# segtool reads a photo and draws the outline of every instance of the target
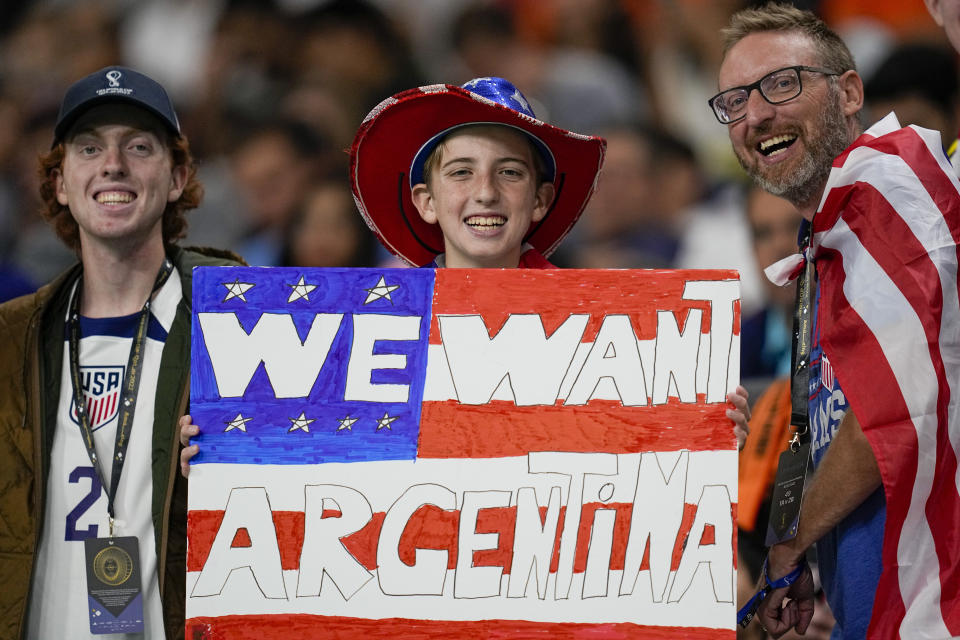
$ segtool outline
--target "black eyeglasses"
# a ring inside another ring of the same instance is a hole
[[[752,84],[731,88],[712,97],[708,102],[718,120],[723,124],[730,124],[745,117],[749,95],[754,89],[758,89],[765,100],[772,104],[779,104],[790,100],[800,95],[802,91],[802,83],[800,71],[818,73],[829,76],[836,76],[841,74],[827,69],[798,65],[775,70]]]

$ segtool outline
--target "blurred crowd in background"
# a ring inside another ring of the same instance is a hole
[[[740,269],[743,289],[742,378],[754,391],[789,369],[791,292],[765,285],[758,269],[794,251],[798,218],[788,202],[751,190],[732,153],[726,131],[707,107],[722,54],[720,31],[732,12],[752,3],[745,0],[327,0],[5,0],[0,7],[0,299],[29,291],[53,278],[75,260],[38,216],[36,158],[49,145],[60,98],[73,80],[117,62],[157,78],[172,94],[207,190],[203,205],[191,215],[187,244],[231,248],[253,265],[326,266],[398,266],[366,228],[356,210],[349,187],[347,150],[363,117],[384,98],[414,86],[437,83],[461,84],[474,77],[496,75],[508,78],[524,92],[539,118],[565,128],[608,138],[607,157],[597,191],[580,222],[552,259],[562,267],[621,268],[719,267]],[[920,0],[811,0],[794,3],[815,11],[845,38],[867,83],[867,125],[895,108],[902,124],[915,123],[941,131],[946,147],[957,137],[958,59]]]
[[[715,121],[705,102],[716,91],[716,71],[722,54],[719,30],[745,0],[59,0],[27,2],[7,0],[0,14],[0,255],[10,288],[15,278],[25,290],[49,280],[74,261],[36,214],[36,155],[48,147],[60,96],[72,81],[108,64],[121,63],[156,77],[173,96],[206,186],[205,204],[190,216],[189,244],[232,248],[254,265],[371,266],[390,263],[356,213],[348,188],[347,150],[362,118],[384,98],[406,88],[440,82],[460,84],[473,77],[499,74],[520,86],[541,119],[579,132],[606,136],[610,146],[597,192],[579,225],[554,257],[564,267],[731,267],[741,269],[745,318],[772,301],[756,270],[743,176],[729,148],[725,127]],[[818,12],[848,40],[868,85],[869,119],[879,118],[902,89],[901,119],[943,130],[945,141],[956,137],[957,61],[920,1],[823,0],[797,3]],[[771,360],[757,375],[775,373]]]

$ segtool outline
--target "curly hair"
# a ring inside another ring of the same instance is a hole
[[[176,201],[167,203],[162,218],[162,235],[164,244],[167,248],[186,235],[187,226],[186,213],[200,204],[203,196],[203,187],[197,178],[197,169],[190,151],[188,140],[184,137],[175,137],[167,135],[167,144],[174,167],[183,166],[187,169],[187,177],[183,191]],[[57,200],[56,175],[62,168],[65,150],[63,142],[59,142],[51,150],[40,155],[38,172],[40,179],[39,191],[42,201],[41,216],[51,224],[58,237],[71,249],[79,252],[80,244],[79,226],[68,208]]]
[[[850,70],[856,71],[856,66],[852,55],[842,39],[812,12],[799,9],[793,6],[774,2],[769,2],[761,7],[741,10],[732,16],[728,26],[721,30],[724,46],[723,51],[724,57],[734,45],[751,33],[774,31],[797,31],[809,37],[814,43],[820,55],[820,65],[840,73]]]

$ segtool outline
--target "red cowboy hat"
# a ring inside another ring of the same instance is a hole
[[[415,267],[429,264],[445,248],[440,226],[427,223],[421,219],[411,199],[411,187],[422,181],[423,164],[430,151],[453,129],[467,124],[484,123],[502,124],[518,129],[528,135],[544,162],[545,179],[554,183],[556,194],[548,212],[541,221],[532,225],[524,239],[546,257],[556,248],[578,219],[594,190],[603,161],[606,143],[602,138],[574,133],[537,120],[520,91],[503,78],[481,78],[470,81],[462,87],[441,84],[419,87],[399,93],[383,101],[367,115],[356,134],[351,150],[351,181],[357,206],[369,226],[388,250]]]

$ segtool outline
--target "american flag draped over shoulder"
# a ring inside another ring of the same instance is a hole
[[[946,638],[960,635],[960,494],[958,490],[957,460],[960,443],[960,309],[958,302],[958,241],[960,237],[960,186],[934,132],[913,126],[902,128],[892,113],[856,140],[834,163],[819,210],[813,220],[813,253],[820,278],[822,345],[877,458],[887,500],[887,518],[882,552],[883,571],[875,598],[869,638]]]

